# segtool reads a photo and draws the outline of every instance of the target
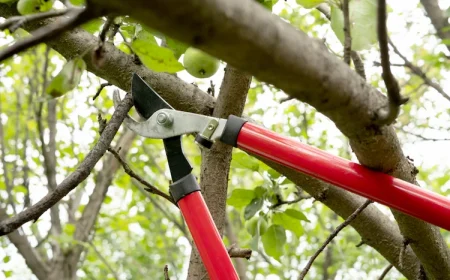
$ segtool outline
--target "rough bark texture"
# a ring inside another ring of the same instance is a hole
[[[211,150],[202,150],[202,159],[200,185],[202,189],[202,193],[220,234],[223,235],[225,227],[226,207],[226,203],[228,184],[228,179],[231,157],[232,147],[217,141],[213,146]],[[231,114],[239,116],[242,114],[251,80],[251,76],[227,65],[217,101],[213,112],[213,116],[219,118],[226,118]],[[197,250],[193,248],[191,255],[188,275],[188,279],[202,279],[206,272]]]
[[[212,97],[192,86],[173,76],[160,74],[147,70],[143,66],[135,65],[129,56],[107,44],[108,51],[106,67],[98,69],[89,64],[89,71],[109,81],[116,81],[116,85],[125,90],[129,89],[130,74],[134,71],[147,77],[153,87],[165,98],[172,97],[171,105],[178,109],[206,114],[211,114],[215,101]],[[363,224],[358,231],[363,240],[372,240],[366,244],[373,247],[391,262],[398,262],[399,256],[398,251],[391,248],[400,248],[403,242],[398,227],[376,208],[371,206],[363,212],[366,228]],[[79,29],[66,33],[49,43],[66,58],[70,58],[82,52],[88,46],[95,44],[97,40],[93,35]],[[336,188],[336,191],[328,192],[324,204],[343,216],[350,214],[361,204],[357,196]],[[404,256],[403,261],[410,260],[402,267],[411,267],[411,270],[396,267],[410,279],[417,279],[418,274],[414,274],[420,264],[409,249]],[[327,189],[328,185],[299,173],[292,173],[303,178],[301,186],[312,194],[317,193],[322,189]],[[16,14],[14,7],[4,4],[0,4],[0,15],[7,17]],[[31,30],[52,20],[48,20],[43,23],[25,26]],[[390,241],[378,238],[380,232]],[[192,101],[184,96],[196,96]],[[351,225],[356,228],[357,223]]]
[[[226,1],[213,0],[177,1],[155,0],[150,2],[142,0],[96,0],[92,2],[115,13],[127,14],[144,23],[179,40],[203,50],[225,61],[235,67],[250,73],[260,80],[270,83],[283,90],[290,95],[313,106],[320,112],[330,118],[349,139],[353,150],[361,163],[367,167],[382,171],[416,184],[413,167],[402,152],[397,136],[391,126],[377,127],[373,125],[378,109],[387,105],[386,97],[369,85],[345,63],[326,51],[318,40],[313,39],[267,11],[255,1],[230,0]],[[424,266],[429,278],[446,279],[450,273],[450,252],[438,228],[393,210],[401,231],[405,238],[412,241],[411,246]]]

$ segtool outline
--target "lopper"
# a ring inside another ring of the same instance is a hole
[[[132,75],[132,94],[136,111],[146,121],[139,122],[127,116],[124,122],[128,128],[141,136],[163,140],[173,183],[169,187],[171,195],[179,207],[209,275],[211,279],[222,279],[226,280],[239,279],[208,209],[204,201],[190,164],[183,153],[181,142],[182,135],[196,133],[196,143],[209,150],[215,141],[220,141],[252,154],[257,155],[337,186],[450,231],[450,199],[389,175],[371,170],[361,165],[333,155],[290,138],[280,135],[231,114],[227,120],[175,110],[136,74]],[[117,91],[114,95],[115,106],[121,101]]]

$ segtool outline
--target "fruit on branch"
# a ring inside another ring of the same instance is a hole
[[[70,61],[65,64],[62,69],[52,80],[46,90],[47,94],[54,98],[60,97],[61,96],[75,88],[80,82],[82,73],[86,70],[86,65],[83,59],[78,57]]]
[[[183,64],[187,72],[191,75],[197,78],[208,78],[212,76],[216,73],[218,69],[220,64],[219,60],[200,50],[192,47],[189,47],[184,54]]]
[[[17,4],[17,8],[18,12],[22,15],[32,14],[35,13],[44,12],[50,10],[53,6],[54,0],[19,0]],[[4,1],[6,0],[1,0]]]

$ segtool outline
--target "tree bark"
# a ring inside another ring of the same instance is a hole
[[[228,184],[228,178],[232,151],[232,147],[217,141],[210,150],[202,150],[202,159],[200,184],[205,201],[210,211],[219,232],[222,236],[225,228],[226,207],[226,203]],[[231,114],[239,116],[242,114],[251,80],[251,76],[227,65],[217,101],[213,112],[213,116],[219,118],[226,118]],[[198,252],[194,245],[189,262],[188,279],[207,279],[202,277],[207,274]]]

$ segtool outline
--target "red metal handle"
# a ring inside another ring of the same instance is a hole
[[[199,253],[209,275],[210,279],[217,280],[240,280],[234,268],[230,258],[203,198],[200,192],[196,191],[187,195],[178,201],[178,205],[180,208]]]
[[[250,152],[284,165],[332,184],[408,214],[450,231],[450,199],[407,182],[380,172],[373,171],[358,164],[325,152],[321,150],[277,134],[259,126],[249,123],[245,123],[238,136],[237,143],[240,149]]]

